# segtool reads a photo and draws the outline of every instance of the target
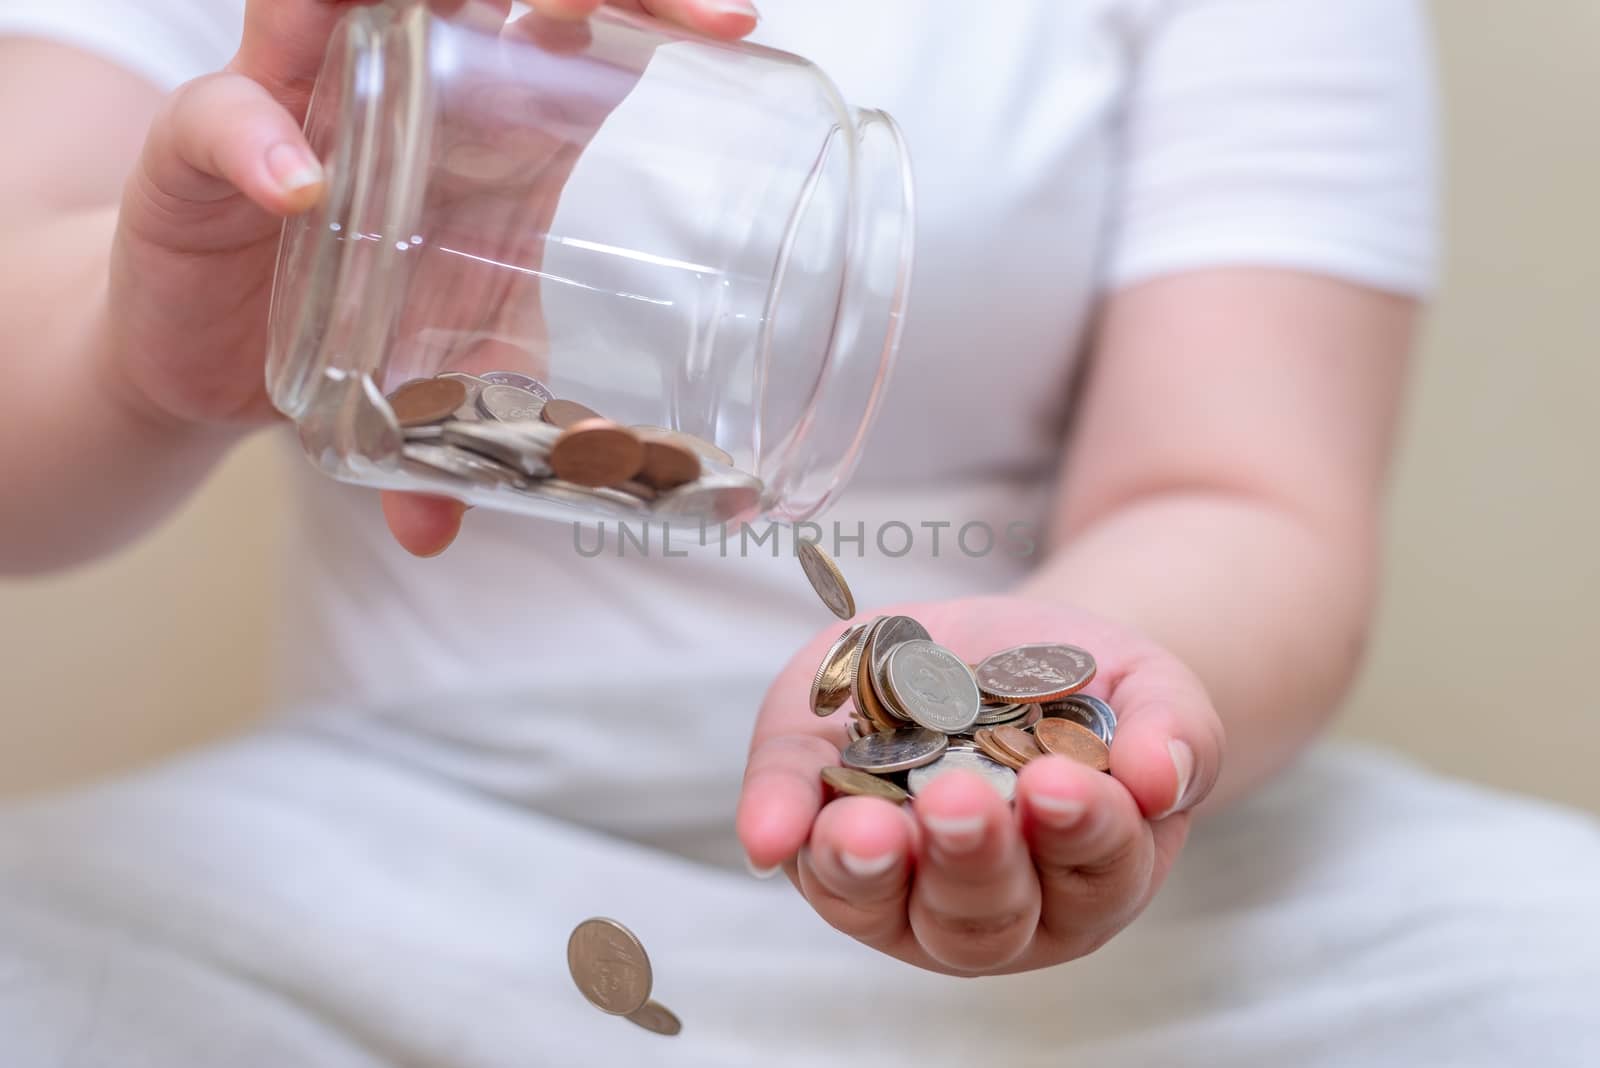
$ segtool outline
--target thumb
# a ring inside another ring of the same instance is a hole
[[[193,207],[216,203],[238,192],[274,216],[294,215],[311,207],[322,196],[323,172],[293,117],[261,85],[239,74],[216,74],[189,83],[174,93],[148,136],[138,174],[140,193],[152,209],[145,218],[180,228],[193,221]]]

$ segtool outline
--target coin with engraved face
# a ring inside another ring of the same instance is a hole
[[[553,394],[542,382],[528,375],[510,371],[491,371],[478,376],[487,383],[513,387],[529,392],[546,401],[553,399]]]
[[[477,406],[484,415],[501,422],[528,422],[540,420],[544,408],[547,403],[546,399],[529,390],[510,385],[490,383],[482,387],[477,398]]]
[[[1018,646],[996,653],[981,662],[975,672],[978,685],[987,698],[1017,702],[1036,702],[1056,700],[1074,693],[1089,684],[1097,670],[1094,658],[1085,650],[1065,644],[1031,644]]]
[[[633,933],[616,921],[598,917],[583,921],[570,935],[567,950],[569,969],[580,992],[599,1009],[615,1015],[627,1015],[638,1010],[648,1002],[653,979],[650,961],[641,943]]]
[[[920,726],[947,734],[961,733],[972,727],[979,713],[981,697],[971,671],[959,657],[929,639],[911,639],[900,643],[888,657],[885,678],[897,704]]]
[[[913,797],[925,791],[930,783],[939,776],[957,770],[965,771],[979,775],[1007,802],[1015,798],[1017,776],[1013,770],[972,749],[952,748],[940,759],[930,764],[913,769],[908,776],[908,788]]]
[[[939,732],[922,728],[906,728],[898,730],[868,734],[850,743],[840,756],[845,765],[876,774],[884,774],[915,768],[938,759],[947,747],[948,738]]]

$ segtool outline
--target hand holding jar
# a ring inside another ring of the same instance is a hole
[[[242,47],[226,71],[189,83],[174,93],[149,132],[140,164],[127,184],[117,228],[103,328],[104,377],[117,394],[162,433],[216,441],[217,452],[245,431],[275,417],[262,381],[269,343],[269,303],[283,217],[300,216],[325,202],[328,175],[301,128],[329,40],[353,4],[302,0],[268,3],[251,0]],[[582,38],[585,18],[599,5],[588,0],[534,0],[535,13],[505,24],[511,4],[474,0],[434,5],[506,40],[537,33],[557,47]],[[463,508],[450,500],[391,494],[385,508],[397,539],[414,553],[438,553],[453,539]],[[755,14],[715,0],[675,0],[642,6],[699,33],[733,39],[754,28]],[[445,216],[478,221],[498,209],[494,197],[457,193],[458,201]],[[496,307],[491,293],[462,295],[457,313],[483,319]],[[571,161],[552,151],[552,166],[570,166]]]

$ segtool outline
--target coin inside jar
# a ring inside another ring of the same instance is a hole
[[[388,400],[398,424],[404,428],[438,422],[450,417],[466,400],[469,391],[462,382],[447,378],[416,379],[404,384],[389,395]]]
[[[534,393],[516,386],[490,383],[484,386],[478,393],[477,407],[484,415],[501,422],[531,422],[539,419],[543,409],[548,402]]]
[[[1063,718],[1045,718],[1034,726],[1034,738],[1040,749],[1046,752],[1063,755],[1100,771],[1110,771],[1109,748],[1091,729],[1075,721]]]
[[[550,451],[549,463],[558,478],[581,486],[596,487],[610,486],[633,479],[644,461],[643,443],[627,429],[605,419],[590,419],[567,427]]]
[[[547,401],[542,407],[540,417],[546,422],[561,428],[568,428],[585,421],[601,418],[600,414],[592,409],[578,402],[563,398],[557,398]]]
[[[929,640],[915,639],[901,643],[887,659],[886,678],[896,704],[903,708],[913,721],[926,728],[948,734],[962,733],[971,728],[979,712],[980,696],[971,672],[963,661],[948,650]]]
[[[700,477],[702,466],[700,457],[692,451],[676,444],[645,438],[644,443],[645,454],[644,462],[639,474],[641,480],[658,490],[669,490],[693,482]]]
[[[823,767],[821,774],[822,781],[842,795],[878,797],[899,804],[909,800],[909,794],[893,783],[872,774],[855,768],[836,766]]]
[[[642,943],[625,927],[611,919],[598,917],[583,921],[570,935],[567,951],[569,970],[581,993],[598,1008],[614,1015],[627,1015],[638,1010],[648,1002],[653,980],[651,965]]]

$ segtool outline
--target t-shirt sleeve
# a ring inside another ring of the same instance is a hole
[[[237,49],[243,23],[243,0],[0,0],[0,36],[26,36],[59,42],[99,56],[143,76],[164,90],[171,90],[186,81],[224,66]]]
[[[1321,273],[1404,294],[1423,294],[1433,286],[1437,251],[1432,57],[1423,0],[1151,0],[1133,38],[1135,71],[1121,127],[1122,159],[1105,282],[1112,289],[1163,274],[1216,266],[1270,266]]]

